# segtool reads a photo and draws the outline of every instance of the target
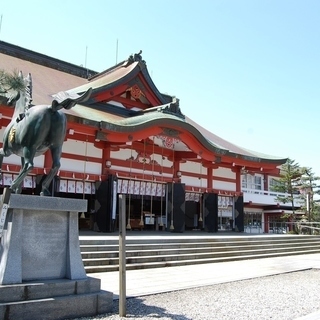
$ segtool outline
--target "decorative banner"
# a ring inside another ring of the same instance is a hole
[[[191,201],[198,202],[200,201],[201,195],[200,193],[192,192],[186,192],[185,196],[185,200],[187,201]]]
[[[139,195],[140,193],[140,181],[134,181],[134,193],[135,195]]]
[[[90,182],[85,182],[84,186],[84,190],[85,194],[91,194],[92,190],[92,183]]]
[[[76,184],[75,181],[71,180],[68,180],[68,191],[66,192],[71,193],[75,193],[76,188]]]
[[[128,187],[129,181],[127,180],[122,180],[121,183],[122,183],[121,188],[121,192],[119,193],[126,194],[128,193]]]
[[[152,183],[151,182],[147,182],[146,185],[146,187],[144,195],[151,195],[151,191]]]
[[[154,196],[156,196],[157,192],[157,183],[152,183],[151,195]]]
[[[134,181],[132,180],[129,181],[128,190],[128,194],[133,194],[134,192]]]
[[[84,188],[84,184],[83,181],[76,181],[76,193],[83,193]]]
[[[11,186],[13,180],[13,176],[14,175],[5,173],[4,175],[3,173],[3,185],[6,186]]]
[[[23,181],[23,187],[26,188],[32,188],[34,187],[33,178],[32,176],[26,176]]]
[[[59,185],[59,192],[67,192],[67,187],[68,181],[66,180],[60,180]]]
[[[142,195],[145,195],[146,193],[146,182],[145,181],[141,181],[140,184],[140,193],[138,194]]]
[[[218,207],[223,208],[227,208],[228,206],[232,206],[233,204],[233,197],[219,196],[218,197]]]
[[[161,197],[162,193],[162,184],[158,183],[156,187],[156,196]]]

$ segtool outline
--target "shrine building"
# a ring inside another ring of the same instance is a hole
[[[194,122],[183,110],[183,100],[160,92],[149,74],[146,62],[142,58],[141,52],[131,55],[125,60],[101,72],[88,69],[4,42],[0,40],[0,68],[8,72],[21,71],[25,76],[30,72],[32,79],[32,105],[51,104],[54,95],[61,91],[80,94],[92,87],[92,93],[88,101],[63,112],[67,115],[68,127],[59,171],[51,186],[51,193],[57,197],[83,198],[88,200],[88,207],[79,220],[80,226],[103,232],[118,231],[119,199],[125,197],[126,222],[128,230],[163,230],[173,232],[183,232],[187,230],[199,230],[214,232],[225,230],[258,233],[270,232],[272,222],[280,220],[282,214],[291,210],[290,206],[277,203],[271,186],[279,174],[279,168],[286,159],[250,151],[225,140]],[[35,158],[33,171],[24,179],[22,193],[27,194],[39,194],[41,182],[51,169],[51,156],[49,152]],[[20,158],[14,155],[3,159],[1,187],[9,186],[20,169]],[[12,117],[13,109],[0,94],[0,138]]]

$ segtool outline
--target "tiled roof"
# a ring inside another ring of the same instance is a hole
[[[36,105],[47,104],[51,104],[52,100],[52,95],[57,93],[61,91],[65,91],[72,88],[77,87],[83,84],[87,83],[87,79],[82,78],[41,65],[0,53],[0,68],[10,72],[14,70],[21,71],[25,75],[31,73],[33,84],[33,104]]]
[[[206,129],[201,126],[192,120],[190,118],[186,117],[186,121],[197,129],[204,137],[217,146],[219,146],[222,148],[229,150],[231,153],[244,155],[248,157],[252,157],[261,159],[272,160],[279,160],[279,161],[283,160],[285,161],[286,159],[279,157],[274,156],[261,153],[246,149],[232,143],[218,136]]]

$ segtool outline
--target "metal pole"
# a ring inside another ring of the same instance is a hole
[[[119,317],[126,317],[126,195],[119,195],[119,202],[120,206],[119,215]]]
[[[310,193],[308,192],[306,196],[307,196],[306,198],[307,204],[306,202],[308,216],[309,228],[309,233],[312,234],[312,228],[310,228],[311,224],[311,217],[310,202]]]
[[[1,35],[2,22],[3,15],[1,15],[0,20],[0,33]]]

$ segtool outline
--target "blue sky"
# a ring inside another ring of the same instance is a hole
[[[210,131],[236,144],[249,149],[281,157],[290,157],[303,166],[311,167],[316,174],[320,176],[319,148],[320,98],[320,18],[320,1],[314,0],[222,0],[145,0],[127,1],[95,0],[15,1],[0,0],[0,15],[2,19],[0,39],[7,42],[98,71],[102,71],[141,49],[143,58],[156,85],[161,92],[177,96],[183,113]]]

